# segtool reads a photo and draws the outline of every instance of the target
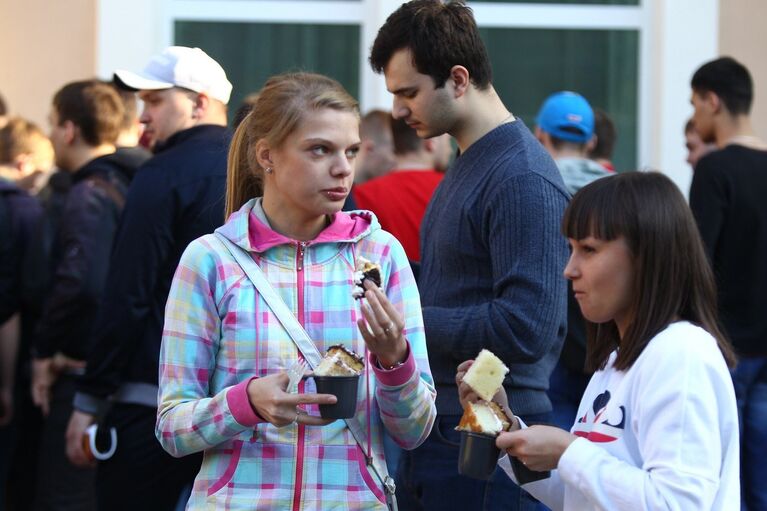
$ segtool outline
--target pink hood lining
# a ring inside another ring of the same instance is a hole
[[[273,230],[259,219],[254,210],[256,199],[252,199],[231,215],[225,224],[216,230],[236,244],[247,250],[262,253],[276,246],[287,244],[294,245],[298,242]],[[334,214],[331,224],[321,231],[315,239],[309,241],[308,244],[348,242],[354,242],[373,231],[379,229],[380,225],[374,215],[370,211],[360,210],[351,212],[339,212]]]
[[[334,242],[353,241],[368,231],[372,220],[371,215],[366,212],[339,212],[334,215],[331,224],[324,229],[316,238],[307,243],[311,244]],[[296,244],[297,241],[276,232],[262,223],[252,211],[248,217],[248,232],[249,242],[253,251],[261,253],[275,246],[286,244]]]

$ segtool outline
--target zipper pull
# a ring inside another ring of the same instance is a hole
[[[299,271],[303,270],[304,259],[305,249],[308,242],[300,241],[297,248],[298,252],[297,270]]]

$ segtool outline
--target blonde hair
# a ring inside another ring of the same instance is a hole
[[[33,155],[43,146],[50,147],[50,143],[47,137],[37,125],[20,117],[13,117],[8,120],[4,127],[0,128],[0,164],[13,164],[18,157],[25,154]]]
[[[263,193],[263,169],[258,163],[256,157],[256,145],[259,140],[264,140],[273,148],[279,147],[291,133],[295,131],[309,112],[326,108],[353,113],[359,116],[359,104],[343,87],[339,82],[323,75],[302,72],[284,74],[271,77],[260,91],[250,113],[245,117],[236,130],[229,150],[226,195],[226,218],[239,209],[246,201]]]

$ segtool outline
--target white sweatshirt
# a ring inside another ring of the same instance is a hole
[[[571,431],[580,437],[567,448],[549,479],[523,485],[524,489],[555,511],[610,510],[679,510],[692,511],[715,510],[740,510],[738,418],[734,391],[730,373],[713,337],[704,330],[687,322],[679,322],[671,325],[653,338],[630,369],[624,372],[612,369],[616,353],[612,353],[605,369],[594,374],[579,405],[578,418]],[[498,462],[515,482],[507,455]]]

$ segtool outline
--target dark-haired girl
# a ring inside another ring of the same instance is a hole
[[[734,363],[731,347],[717,326],[715,285],[694,220],[680,192],[670,180],[659,173],[630,173],[600,179],[578,191],[565,213],[562,228],[573,250],[565,271],[589,328],[587,363],[595,372],[581,400],[576,421],[569,432],[549,426],[526,426],[515,419],[513,431],[500,435],[496,444],[534,471],[552,470],[550,478],[524,485],[525,489],[554,510],[740,510],[738,424],[735,396],[728,366]],[[508,455],[498,463],[516,481]],[[470,362],[463,363],[456,377],[460,381]],[[462,385],[463,399],[472,399],[470,389]],[[505,395],[499,394],[496,399],[505,405]]]

